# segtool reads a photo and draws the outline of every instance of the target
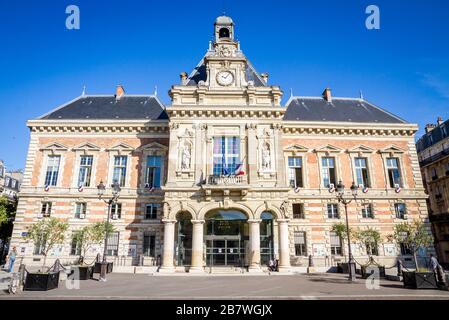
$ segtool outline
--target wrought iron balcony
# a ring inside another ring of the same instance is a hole
[[[206,181],[207,185],[225,186],[240,185],[245,184],[247,183],[247,179],[246,175],[212,175],[208,176]]]
[[[436,154],[421,161],[420,162],[420,166],[422,167],[430,164],[434,162],[444,158],[448,156],[449,154],[449,149],[444,149],[443,151]]]

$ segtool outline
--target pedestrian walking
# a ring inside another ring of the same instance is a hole
[[[11,251],[8,256],[9,262],[8,272],[11,273],[13,270],[15,260],[17,255],[17,251],[15,246],[14,245]]]
[[[430,264],[431,268],[434,273],[436,277],[439,282],[443,282],[444,280],[444,272],[442,267],[439,263],[436,257],[432,254],[430,254]]]

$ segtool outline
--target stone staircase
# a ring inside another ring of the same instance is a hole
[[[213,274],[225,275],[232,274],[236,275],[239,274],[247,273],[247,271],[245,268],[230,266],[218,266],[216,267],[206,267],[205,269],[206,273]]]

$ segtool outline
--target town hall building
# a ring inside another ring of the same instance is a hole
[[[357,199],[348,206],[349,225],[353,230],[376,229],[383,237],[373,249],[357,243],[352,244],[354,259],[363,264],[371,254],[381,265],[394,265],[398,257],[407,257],[410,253],[406,247],[393,243],[390,236],[396,224],[415,219],[427,220],[427,205],[414,140],[418,127],[361,98],[338,98],[327,87],[321,96],[310,97],[292,96],[282,105],[283,92],[278,85],[270,84],[268,73],[259,73],[244,54],[235,38],[235,24],[229,16],[219,16],[214,23],[214,38],[202,60],[190,73],[182,72],[179,83],[169,89],[171,104],[165,107],[156,95],[130,95],[119,85],[114,95],[83,95],[28,123],[31,136],[12,240],[26,265],[41,264],[40,245],[23,240],[28,226],[48,216],[69,222],[67,241],[54,249],[48,260],[75,261],[80,253],[79,244],[69,236],[75,230],[92,223],[106,220],[108,214],[116,231],[108,235],[108,261],[113,261],[115,270],[130,270],[139,267],[165,272],[208,272],[221,268],[254,272],[264,270],[270,260],[278,259],[280,272],[306,272],[311,258],[316,270],[326,271],[347,259],[347,242],[332,231],[335,224],[345,223],[345,207],[337,200],[335,188],[341,180],[348,192],[353,182],[359,187]],[[111,195],[111,184],[116,181],[121,187],[118,201],[112,205],[111,212],[97,194],[97,184],[106,184],[106,198]],[[104,251],[101,244],[91,249],[85,258],[87,262]]]

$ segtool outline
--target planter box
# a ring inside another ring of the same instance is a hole
[[[337,263],[337,272],[340,273],[345,273],[349,274],[349,264],[347,263]]]
[[[45,291],[53,289],[58,287],[59,277],[59,272],[51,272],[47,273],[28,273],[25,281],[24,290],[29,291]]]
[[[438,289],[437,282],[434,272],[407,272],[403,271],[402,273],[403,277],[404,287],[408,288],[421,289]]]
[[[94,266],[94,267],[93,273],[100,273],[101,271],[101,267],[102,263],[100,262],[96,262]],[[113,270],[113,263],[111,262],[107,262],[107,273],[111,273]]]
[[[92,278],[93,272],[93,267],[91,266],[72,266],[71,269],[72,271],[70,275],[69,276],[70,279],[81,280],[88,280]]]
[[[378,272],[380,278],[385,278],[385,267],[383,266],[371,265],[367,265],[369,266],[362,266],[361,269],[361,274],[363,279],[367,279],[372,273],[376,272],[376,273]]]

